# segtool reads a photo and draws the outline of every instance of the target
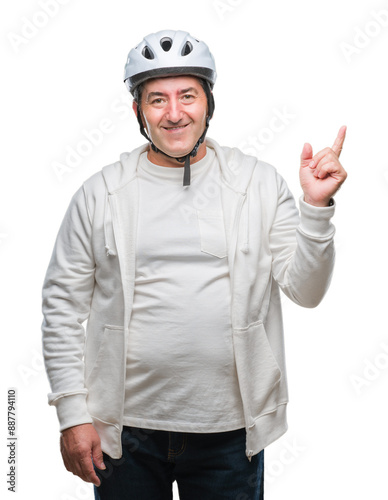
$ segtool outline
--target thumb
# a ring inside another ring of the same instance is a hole
[[[103,461],[103,455],[100,442],[93,444],[92,452],[92,456],[93,462],[96,466],[98,468],[102,470],[103,470],[107,469]]]
[[[313,156],[313,152],[311,144],[307,143],[305,143],[301,154],[301,167],[307,167],[310,162],[311,161]]]

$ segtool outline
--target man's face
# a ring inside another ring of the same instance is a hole
[[[190,153],[199,138],[205,129],[207,113],[207,100],[206,95],[198,79],[190,76],[173,76],[148,80],[144,86],[141,101],[141,108],[144,125],[153,143],[158,148],[171,156],[180,157]]]

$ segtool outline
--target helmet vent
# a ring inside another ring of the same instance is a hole
[[[150,50],[148,46],[145,46],[142,51],[142,55],[147,59],[151,60],[154,59],[154,55],[152,51]]]
[[[172,43],[172,39],[168,37],[165,37],[160,40],[160,44],[162,48],[165,52],[167,52],[171,49]]]
[[[181,53],[182,56],[185,56],[191,53],[193,49],[193,48],[192,44],[188,41],[187,41],[184,46]]]

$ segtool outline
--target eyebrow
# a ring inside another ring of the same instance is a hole
[[[154,91],[156,92],[151,92],[147,94],[147,101],[152,98],[155,97],[165,96],[166,94],[162,92]],[[182,89],[177,92],[180,94],[184,94],[190,92],[194,92],[198,95],[198,91],[194,87],[190,87],[186,89]]]
[[[184,94],[189,92],[193,92],[198,93],[197,89],[193,87],[188,87],[190,88],[180,90],[179,92],[180,94]]]

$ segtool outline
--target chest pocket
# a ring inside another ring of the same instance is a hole
[[[201,247],[201,251],[219,258],[226,257],[227,253],[226,237],[222,210],[209,210],[197,210],[197,215],[200,235]]]

